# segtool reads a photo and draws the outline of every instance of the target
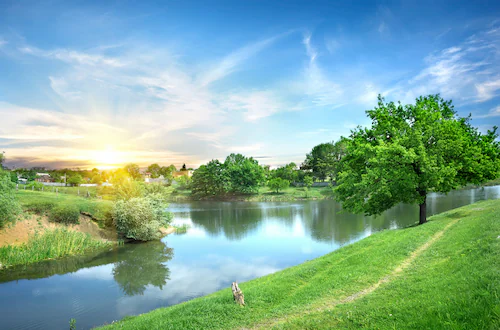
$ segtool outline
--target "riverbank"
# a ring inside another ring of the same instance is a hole
[[[228,288],[210,295],[134,317],[128,317],[107,327],[121,329],[248,328],[363,328],[499,328],[500,322],[497,314],[500,292],[500,279],[498,267],[498,252],[500,248],[500,200],[481,202],[440,214],[431,218],[425,225],[404,229],[383,231],[324,256],[264,277],[239,284],[245,295],[246,307],[240,307],[233,303],[231,290]]]
[[[314,200],[333,199],[334,195],[331,187],[313,187],[309,188],[299,187],[289,187],[284,189],[278,193],[276,193],[267,187],[261,187],[258,193],[252,194],[228,194],[220,196],[208,197],[200,197],[191,195],[191,190],[185,190],[171,189],[167,195],[167,200],[170,202],[181,202],[198,201],[202,200],[207,201],[222,201],[255,202],[286,202],[304,200]]]

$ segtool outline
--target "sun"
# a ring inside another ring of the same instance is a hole
[[[94,157],[94,161],[98,166],[99,167],[106,168],[110,168],[115,166],[120,163],[120,157],[118,152],[114,150],[112,146],[107,146],[105,150],[97,151],[96,152]]]

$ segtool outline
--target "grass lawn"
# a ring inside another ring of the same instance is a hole
[[[246,307],[240,307],[233,302],[232,291],[228,288],[210,295],[134,317],[128,317],[107,327],[111,329],[214,329],[255,328],[330,329],[334,328],[417,329],[500,329],[500,217],[500,200],[480,202],[432,217],[430,222],[424,225],[405,229],[383,231],[324,256],[264,277],[239,284],[245,296]]]
[[[107,220],[108,214],[111,210],[113,206],[112,202],[108,200],[102,200],[91,198],[80,197],[76,195],[68,193],[54,193],[50,191],[42,191],[20,190],[16,192],[16,196],[20,202],[24,210],[30,210],[40,214],[50,210],[52,207],[57,206],[73,205],[77,206],[80,211],[90,213],[95,219],[101,223]]]

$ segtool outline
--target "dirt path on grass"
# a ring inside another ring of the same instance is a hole
[[[252,329],[267,329],[273,327],[291,320],[303,317],[309,314],[330,310],[337,306],[337,305],[349,303],[361,298],[375,291],[383,284],[390,282],[396,278],[406,269],[411,265],[413,261],[444,235],[445,232],[452,226],[457,223],[460,219],[456,219],[447,224],[443,229],[435,234],[425,243],[412,252],[412,254],[401,263],[388,275],[379,280],[378,282],[362,290],[342,299],[332,299],[322,300],[307,307],[299,313],[294,313],[290,315],[265,321],[252,327]]]

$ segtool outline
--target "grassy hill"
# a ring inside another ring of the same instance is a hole
[[[243,328],[330,329],[334,328],[419,329],[499,329],[500,324],[500,200],[480,202],[432,217],[430,222],[421,226],[404,229],[383,231],[324,256],[264,277],[239,284],[245,295],[246,307],[236,306],[229,288],[210,295],[134,317],[129,317],[106,327],[110,329],[224,329]]]

